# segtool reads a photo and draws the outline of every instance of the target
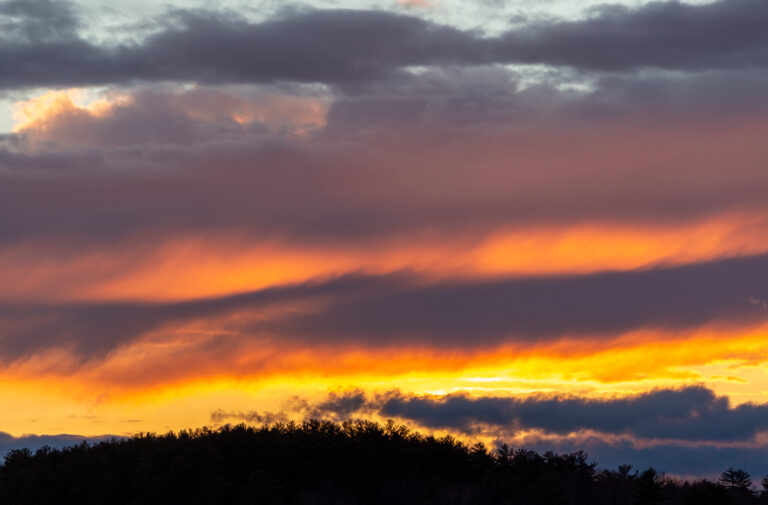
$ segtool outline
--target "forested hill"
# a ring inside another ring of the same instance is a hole
[[[438,438],[423,435],[391,422],[385,425],[364,421],[353,421],[340,424],[324,421],[310,421],[299,424],[279,424],[256,428],[242,425],[161,435],[141,434],[130,438],[89,445],[85,443],[64,449],[17,450],[7,454],[0,470],[0,503],[4,505],[49,504],[186,504],[367,504],[526,504],[589,505],[608,504],[768,504],[768,494],[750,490],[749,476],[737,470],[726,471],[720,481],[682,482],[661,476],[653,469],[635,471],[628,465],[600,472],[582,451],[571,454],[544,454],[502,447],[491,452],[480,444],[470,447],[450,437]]]

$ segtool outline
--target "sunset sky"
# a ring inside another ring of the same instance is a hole
[[[23,446],[59,445],[102,436],[314,417],[396,419],[428,432],[540,450],[585,450],[605,468],[627,463],[685,476],[716,475],[732,464],[762,477],[768,469],[768,8],[766,0],[671,1],[459,0],[176,1],[125,0],[114,6],[100,1],[13,0],[0,2],[0,452]]]

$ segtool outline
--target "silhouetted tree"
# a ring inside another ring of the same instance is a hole
[[[734,487],[708,481],[684,482],[662,477],[652,467],[638,475],[629,464],[597,473],[596,466],[582,450],[570,454],[540,453],[501,445],[490,455],[483,444],[468,446],[453,437],[425,436],[393,421],[381,424],[356,419],[340,423],[312,420],[301,423],[281,423],[259,427],[241,425],[164,434],[142,433],[131,438],[91,444],[83,443],[62,449],[41,448],[34,452],[23,449],[8,452],[0,466],[0,504],[5,505],[97,505],[210,504],[319,505],[323,504],[482,505],[624,505],[662,503],[672,505],[706,505],[711,504],[756,505],[765,501],[744,487],[744,475],[731,468],[723,474],[734,477]]]
[[[501,443],[495,452],[495,457],[498,464],[503,468],[507,468],[511,463],[514,454],[514,450],[511,449],[507,443]]]
[[[751,475],[742,469],[735,469],[731,467],[721,474],[720,481],[723,485],[729,488],[742,489],[749,489],[752,485]]]
[[[638,504],[652,504],[659,503],[663,495],[662,482],[661,477],[653,467],[650,467],[642,472],[638,478],[635,490],[635,499]]]

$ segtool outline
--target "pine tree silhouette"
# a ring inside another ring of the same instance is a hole
[[[721,474],[720,481],[725,487],[731,488],[748,490],[752,485],[751,475],[742,469],[735,469],[730,467]]]

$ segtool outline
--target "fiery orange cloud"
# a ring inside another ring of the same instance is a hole
[[[260,242],[235,236],[180,237],[158,242],[138,237],[112,248],[80,250],[75,246],[51,245],[37,242],[12,246],[0,251],[0,298],[64,300],[174,300],[223,295],[350,272],[382,273],[410,269],[427,275],[478,276],[586,273],[604,270],[627,270],[658,265],[673,265],[768,252],[767,215],[731,215],[693,223],[671,226],[581,225],[569,227],[544,227],[500,230],[477,242],[469,242],[458,237],[453,241],[431,237],[414,237],[407,240],[393,240],[368,246],[296,247],[280,242]]]
[[[706,382],[719,392],[731,394],[741,401],[763,399],[768,395],[753,378],[765,373],[762,365],[768,358],[767,327],[747,328],[708,327],[677,333],[639,330],[611,339],[563,339],[547,344],[535,343],[507,345],[492,349],[468,350],[443,350],[427,347],[390,347],[378,349],[335,345],[312,346],[291,344],[274,339],[255,338],[246,342],[228,342],[226,332],[208,330],[210,321],[182,328],[166,328],[104,358],[79,365],[61,352],[39,355],[4,368],[0,380],[15,389],[37,385],[68,395],[90,397],[102,388],[116,398],[144,398],[210,387],[214,384],[259,389],[278,385],[300,389],[304,386],[323,389],[348,386],[379,388],[398,387],[408,392],[445,393],[459,391],[563,392],[568,391],[594,395],[638,393],[652,388]],[[713,372],[728,370],[727,380]]]
[[[48,129],[52,121],[60,115],[77,114],[82,116],[95,118],[107,116],[116,107],[127,105],[131,100],[130,96],[122,94],[112,94],[107,97],[93,99],[87,90],[79,88],[49,91],[41,95],[17,102],[13,106],[12,116],[14,121],[12,131],[17,133],[32,130],[44,131]]]
[[[679,335],[642,330],[607,341],[560,341],[552,344],[505,347],[486,351],[460,352],[423,348],[394,348],[375,350],[345,347],[297,347],[274,341],[256,341],[244,347],[210,346],[210,335],[192,336],[189,331],[179,331],[178,339],[158,341],[150,338],[96,362],[67,368],[65,355],[39,356],[6,368],[0,373],[1,399],[13,402],[18,408],[3,415],[5,429],[15,433],[40,413],[35,409],[43,402],[52,406],[38,423],[41,429],[58,431],[77,424],[85,434],[131,431],[130,419],[142,419],[142,429],[167,429],[180,423],[198,425],[210,423],[209,414],[218,408],[248,410],[279,410],[288,397],[298,394],[307,399],[320,398],[329,391],[358,388],[371,393],[399,388],[403,393],[443,395],[460,391],[471,396],[492,395],[569,394],[598,398],[644,393],[655,388],[705,384],[719,394],[729,395],[734,403],[768,400],[761,386],[767,378],[764,363],[768,354],[767,327],[745,329],[709,327]],[[727,367],[731,376],[747,379],[722,381],[710,372]],[[81,416],[93,417],[86,423]]]

